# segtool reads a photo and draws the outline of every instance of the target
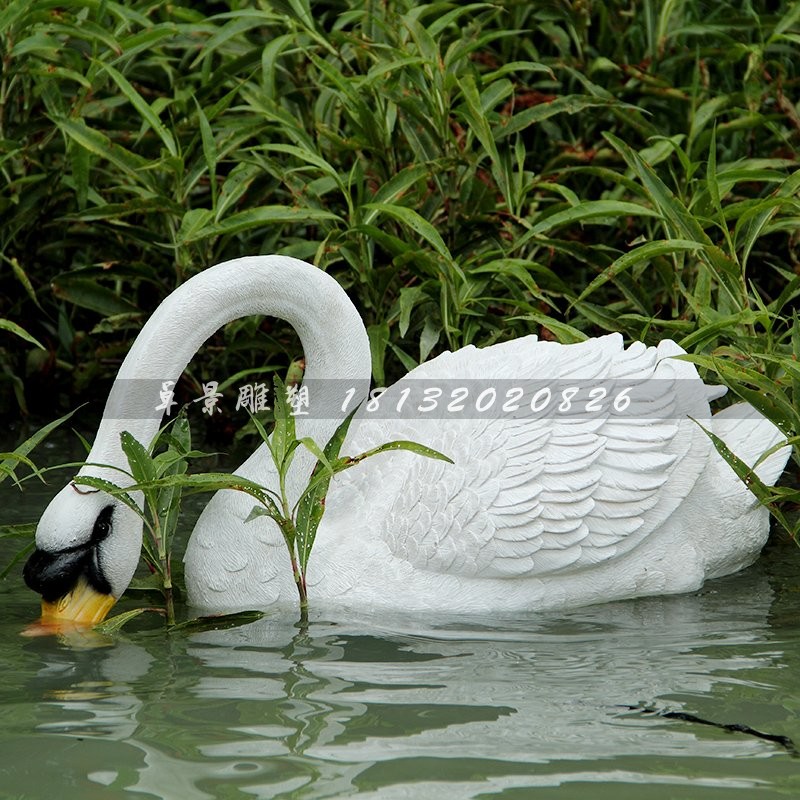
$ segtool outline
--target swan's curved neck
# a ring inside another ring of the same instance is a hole
[[[161,416],[155,409],[160,403],[158,387],[168,381],[176,382],[198,348],[225,323],[249,315],[268,315],[288,321],[298,332],[306,361],[305,380],[338,378],[356,381],[365,393],[370,376],[370,355],[368,339],[361,318],[338,283],[322,271],[302,261],[284,256],[256,256],[230,260],[197,274],[169,295],[147,322],[121,366],[111,394],[88,461],[120,467],[128,466],[120,447],[119,433],[126,429],[147,447],[161,425]],[[337,420],[300,417],[298,421],[298,436],[310,436],[324,445],[337,425]],[[228,398],[228,410],[232,410],[235,401]],[[117,472],[112,479],[120,480]]]

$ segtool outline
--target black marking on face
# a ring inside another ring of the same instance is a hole
[[[101,594],[111,594],[111,588],[101,568],[98,546],[110,533],[113,527],[113,519],[114,505],[109,505],[101,510],[94,524],[91,536],[88,542],[56,552],[52,552],[36,549],[26,563],[23,572],[23,577],[27,586],[41,595],[46,602],[55,602],[72,590],[81,576],[85,576],[90,585]]]

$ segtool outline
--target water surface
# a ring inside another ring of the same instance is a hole
[[[710,583],[696,595],[636,600],[560,613],[518,615],[510,618],[336,614],[315,608],[307,630],[300,629],[291,610],[273,610],[256,622],[224,630],[163,632],[157,617],[144,618],[115,638],[24,638],[19,634],[37,614],[37,600],[23,585],[19,569],[0,585],[0,716],[0,794],[5,798],[287,798],[550,798],[761,798],[800,794],[800,760],[779,743],[653,713],[680,711],[719,723],[738,723],[800,742],[800,637],[797,575],[800,555],[791,545],[776,545],[746,573]],[[5,483],[0,490],[0,522],[35,519],[59,483],[20,494]],[[6,564],[14,546],[0,542],[0,564]]]

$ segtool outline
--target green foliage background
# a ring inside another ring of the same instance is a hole
[[[179,283],[210,264],[240,255],[281,252],[313,261],[344,284],[368,324],[376,383],[383,384],[442,349],[488,343],[532,332],[567,342],[612,330],[649,343],[670,336],[688,349],[713,380],[725,382],[793,432],[800,428],[794,397],[800,383],[800,330],[791,317],[800,286],[798,251],[800,4],[789,2],[718,2],[634,0],[417,4],[409,0],[192,3],[2,0],[0,18],[0,334],[0,411],[53,409],[102,394],[147,314]],[[287,364],[299,347],[291,332],[274,321],[246,320],[229,325],[194,363],[189,380],[229,378],[254,367]]]

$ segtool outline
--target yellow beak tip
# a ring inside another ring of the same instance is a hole
[[[117,599],[113,595],[100,593],[89,584],[85,579],[81,579],[71,591],[56,601],[41,601],[41,619],[27,628],[23,635],[32,636],[41,636],[89,627],[97,624],[105,618]]]

